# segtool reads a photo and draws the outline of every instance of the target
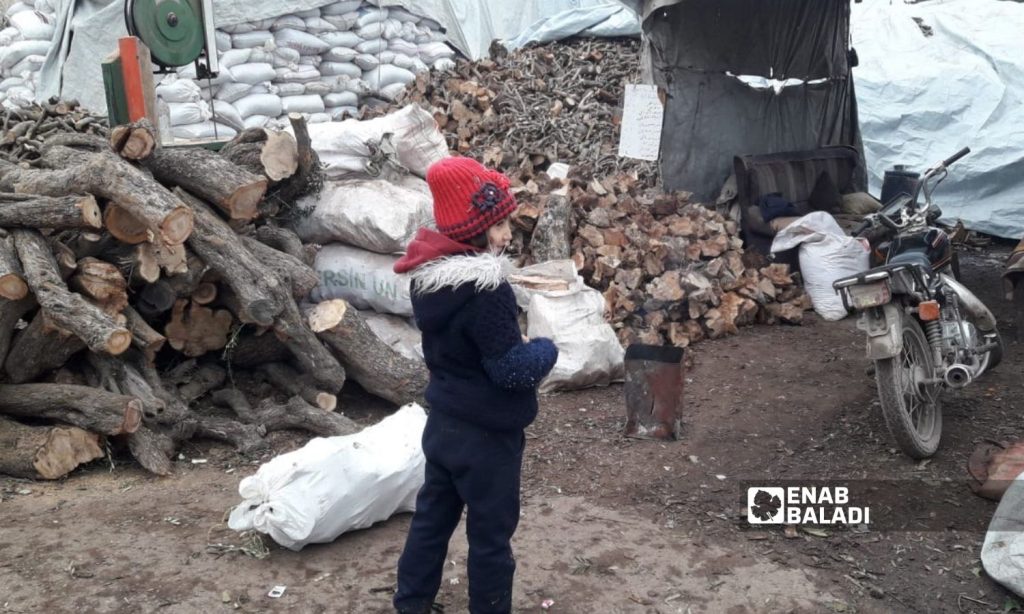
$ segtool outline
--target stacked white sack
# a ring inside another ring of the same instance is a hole
[[[0,31],[0,104],[10,108],[29,106],[34,99],[39,74],[54,37],[56,17],[53,0],[21,0],[10,5],[4,15],[4,26]]]
[[[445,37],[439,24],[399,8],[381,8],[365,0],[341,0],[320,8],[221,28],[216,34],[222,72],[212,82],[213,111],[218,121],[232,129],[263,126],[274,120],[285,121],[288,113],[301,113],[312,123],[342,120],[357,116],[359,107],[369,96],[393,101],[419,73],[433,68],[446,69],[452,66],[455,53],[444,41]],[[181,77],[194,80],[196,75],[192,66],[178,70]],[[229,105],[238,113],[229,113]]]

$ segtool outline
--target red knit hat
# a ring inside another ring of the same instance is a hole
[[[432,193],[434,215],[438,231],[452,239],[461,242],[483,233],[508,216],[516,209],[517,203],[509,191],[510,181],[504,174],[487,168],[470,158],[462,157],[449,157],[434,163],[428,170],[426,179]]]

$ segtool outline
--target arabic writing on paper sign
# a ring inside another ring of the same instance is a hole
[[[661,134],[664,112],[656,85],[626,84],[625,96],[618,156],[653,161],[658,159],[661,141]]]

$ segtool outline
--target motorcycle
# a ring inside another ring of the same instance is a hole
[[[958,261],[947,232],[935,225],[942,211],[932,203],[932,192],[948,175],[948,168],[971,151],[965,148],[925,172],[911,194],[899,194],[876,213],[869,215],[854,235],[873,235],[882,240],[874,251],[878,265],[862,273],[837,280],[833,286],[848,309],[859,314],[857,327],[867,335],[867,357],[873,361],[879,398],[887,427],[904,453],[916,459],[931,457],[939,447],[942,426],[941,393],[944,389],[962,389],[1001,361],[1003,347],[992,312],[959,281]],[[923,191],[924,203],[918,202]]]

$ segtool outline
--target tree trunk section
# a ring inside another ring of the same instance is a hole
[[[150,326],[148,322],[133,308],[129,306],[124,312],[127,319],[127,325],[132,334],[132,345],[142,351],[147,361],[151,364],[166,342],[166,338]]]
[[[158,148],[142,162],[143,166],[152,172],[155,178],[165,185],[182,188],[213,204],[228,214],[231,219],[250,220],[259,216],[258,207],[267,189],[267,180],[235,165],[229,160],[215,153],[202,148]]]
[[[29,285],[50,321],[55,325],[74,334],[84,341],[91,350],[116,355],[127,349],[131,342],[131,333],[102,310],[69,290],[60,277],[57,265],[46,241],[38,232],[29,230],[15,230],[15,238],[18,251]]]
[[[226,345],[234,320],[230,312],[226,310],[215,310],[192,302],[186,299],[178,299],[175,303],[170,321],[165,328],[165,335],[171,347],[189,357],[201,356],[211,351],[223,349]]]
[[[144,118],[140,121],[114,127],[110,134],[110,144],[112,150],[126,160],[135,161],[143,160],[150,156],[157,146],[157,141],[152,128],[148,120]]]
[[[307,320],[311,329],[334,350],[351,377],[370,393],[400,405],[420,401],[429,379],[424,362],[407,359],[377,337],[369,327],[359,312],[342,300],[331,300],[316,305],[308,313]]]
[[[31,427],[0,417],[0,474],[29,479],[58,479],[66,475],[80,465],[104,457],[97,435],[75,427],[47,426]]]
[[[569,199],[564,196],[552,194],[548,198],[543,212],[538,220],[530,242],[530,252],[534,262],[540,263],[555,260],[567,259],[571,257],[571,207]]]
[[[346,379],[346,371],[335,356],[306,324],[295,302],[289,300],[283,313],[279,315],[274,325],[274,331],[291,352],[303,372],[309,374],[318,385],[328,392],[335,393],[341,390]]]
[[[265,225],[258,228],[256,232],[256,238],[261,242],[302,262],[306,265],[312,267],[314,262],[308,259],[309,253],[298,236],[294,231],[284,228],[269,225]]]
[[[16,301],[8,300],[0,300],[0,367],[4,364],[11,346],[11,341],[15,334],[15,328],[20,319],[37,306],[34,297],[27,297]]]
[[[0,297],[13,301],[19,300],[28,295],[28,286],[24,278],[21,262],[18,256],[13,235],[3,232],[0,238]]]
[[[260,368],[274,386],[292,396],[299,396],[307,402],[325,411],[334,411],[337,406],[337,399],[336,395],[322,391],[313,384],[309,376],[300,374],[289,366],[282,363],[267,363]]]
[[[225,361],[234,367],[245,369],[257,367],[267,363],[288,361],[292,357],[291,353],[281,340],[274,334],[269,332],[259,335],[248,334],[240,336],[226,351]]]
[[[63,367],[72,356],[86,349],[86,343],[76,336],[56,328],[49,323],[44,312],[40,311],[36,314],[27,327],[16,335],[5,360],[5,369],[11,382],[17,384],[31,382],[48,372]]]
[[[268,270],[274,273],[280,280],[284,281],[290,285],[292,297],[296,300],[301,301],[306,299],[319,282],[319,277],[315,270],[297,258],[267,245],[252,237],[242,237],[243,243],[264,266]]]
[[[191,233],[193,222],[191,210],[165,188],[141,170],[109,153],[90,153],[62,146],[46,147],[40,162],[50,170],[26,169],[0,162],[0,188],[15,192],[59,197],[79,193],[86,193],[111,201],[142,223],[163,243],[174,245],[183,243]]]
[[[59,384],[22,384],[18,385],[0,385],[0,414],[26,418],[45,418],[64,422],[90,431],[108,435],[117,435],[134,432],[139,428],[142,418],[142,403],[136,398],[114,394],[91,387]]]
[[[260,426],[267,432],[288,429],[303,430],[324,437],[352,434],[361,430],[353,421],[337,413],[326,411],[308,404],[300,397],[292,397],[283,405],[271,399],[264,400],[255,410],[248,402],[244,395],[236,389],[225,389],[215,392],[212,399],[216,404],[232,408],[242,421]]]
[[[18,194],[0,193],[0,227],[9,228],[46,228],[62,230],[67,229],[99,229],[103,227],[102,214],[94,197],[90,195],[44,196],[29,194]]]
[[[118,267],[110,263],[93,258],[86,258],[78,262],[77,272],[71,279],[69,284],[70,288],[93,300],[108,313],[114,314],[121,313],[128,305],[127,282],[121,273]]]
[[[240,311],[237,315],[243,322],[269,326],[284,307],[282,293],[277,290],[281,283],[275,276],[267,275],[263,264],[247,249],[238,235],[204,203],[179,188],[175,193],[192,207],[196,217],[196,228],[189,240],[189,245],[204,262],[221,277],[239,299]]]

